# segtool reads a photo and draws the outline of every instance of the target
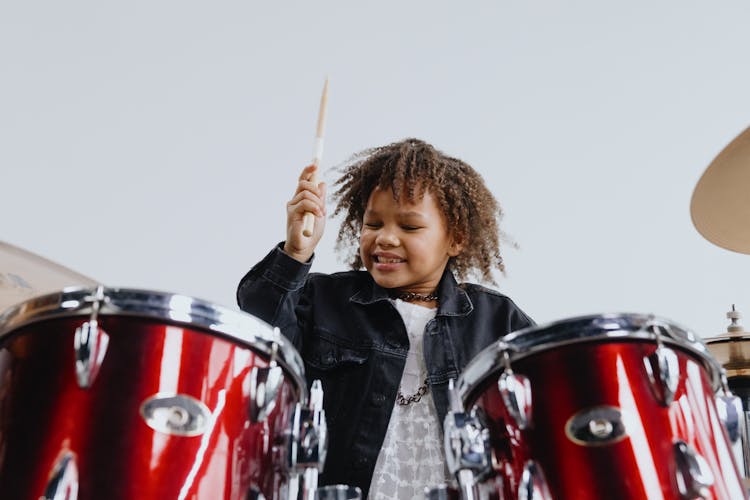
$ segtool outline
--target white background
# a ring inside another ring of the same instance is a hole
[[[310,161],[319,96],[326,74],[332,77],[324,167],[335,166],[360,149],[415,135],[472,164],[483,175],[505,210],[504,229],[520,246],[504,250],[509,273],[497,285],[540,323],[595,312],[645,312],[665,316],[707,337],[723,332],[731,303],[750,313],[750,256],[724,250],[704,240],[692,225],[688,205],[697,180],[718,152],[750,123],[750,3],[745,1],[511,2],[380,1],[376,2],[208,2],[151,0],[122,2],[3,2],[0,11],[0,240],[28,249],[107,284],[183,293],[235,308],[235,285],[248,268],[284,237],[285,205],[294,188],[299,169]],[[333,252],[337,221],[330,221],[313,270],[329,272],[344,268]]]

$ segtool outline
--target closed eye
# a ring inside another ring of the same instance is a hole
[[[419,229],[421,229],[421,227],[417,226],[405,225],[401,225],[402,229],[406,231],[415,231]]]

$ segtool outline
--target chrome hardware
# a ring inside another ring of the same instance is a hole
[[[147,425],[156,431],[171,435],[186,436],[195,436],[203,434],[209,425],[211,412],[204,403],[188,395],[176,394],[164,394],[160,393],[149,398],[141,405],[140,412]]]
[[[362,500],[362,494],[361,489],[355,486],[351,486],[339,484],[321,487],[317,489],[315,497],[316,500]]]
[[[105,300],[103,286],[99,285],[93,296],[86,297],[86,301],[92,303],[92,309],[89,320],[76,329],[74,339],[74,344],[76,364],[76,378],[80,388],[88,389],[93,383],[98,373],[105,356],[109,340],[109,336],[98,326],[98,313]]]
[[[677,468],[676,469],[676,477],[679,490],[682,497],[686,499],[703,498],[709,498],[710,494],[709,488],[713,485],[715,480],[707,461],[689,445],[683,441],[677,441],[674,445],[674,450]]]
[[[545,478],[541,468],[535,461],[528,461],[525,465],[520,482],[518,492],[518,500],[551,500],[552,498]]]
[[[580,411],[570,417],[565,426],[565,431],[568,438],[577,444],[585,446],[600,446],[615,443],[627,436],[620,409],[612,406],[597,406]]]
[[[716,393],[715,399],[719,418],[726,431],[732,453],[737,464],[743,476],[747,476],[748,471],[750,471],[750,457],[748,453],[748,447],[744,444],[748,442],[746,414],[743,408],[742,399],[731,392],[726,376],[726,372],[722,369],[722,389]]]
[[[66,452],[58,461],[51,472],[49,480],[43,495],[40,500],[76,500],[78,496],[78,473],[74,455],[70,452]]]
[[[595,419],[590,421],[588,426],[590,434],[598,438],[602,439],[610,437],[614,429],[614,425],[609,421],[605,419]]]
[[[650,355],[644,358],[644,365],[650,381],[652,390],[654,394],[662,406],[669,406],[672,402],[678,386],[680,377],[679,368],[679,361],[674,350],[664,346],[659,329],[665,329],[669,332],[669,326],[665,324],[650,321],[644,328],[644,330],[651,330],[658,348]]]
[[[479,493],[477,481],[487,475],[491,469],[491,459],[490,455],[489,432],[482,423],[480,411],[475,407],[469,414],[464,411],[457,391],[454,386],[454,381],[450,378],[449,385],[450,409],[445,418],[444,425],[444,447],[446,458],[446,464],[450,473],[456,477],[463,500],[474,500],[479,498]]]
[[[425,488],[425,500],[461,500],[458,491],[455,487],[443,484],[436,487],[430,488]]]
[[[520,429],[527,429],[531,424],[532,398],[531,387],[531,383],[528,377],[514,373],[511,367],[509,352],[510,347],[502,342],[497,343],[501,346],[504,367],[504,371],[500,376],[498,380],[498,388],[504,403],[506,407]]]
[[[742,438],[743,433],[742,418],[743,414],[742,399],[734,395],[729,388],[726,376],[722,374],[723,387],[720,391],[716,393],[716,401],[718,413],[721,421],[727,433],[730,443],[734,444]]]
[[[301,497],[305,500],[314,500],[317,488],[319,472],[322,472],[325,461],[327,449],[327,428],[323,406],[323,390],[320,380],[314,380],[311,386],[309,406],[305,408],[301,404],[297,403],[293,417],[289,450],[288,463],[290,474],[290,490],[299,489],[300,478],[302,482]]]
[[[249,375],[249,391],[250,407],[249,412],[251,418],[255,423],[265,421],[269,414],[275,409],[278,393],[283,381],[283,370],[277,363],[278,344],[274,342],[271,346],[271,356],[268,367],[263,368],[253,367]],[[274,328],[274,334],[279,334],[278,328]]]

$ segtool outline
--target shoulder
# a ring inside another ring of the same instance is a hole
[[[514,301],[508,296],[496,290],[479,284],[465,282],[458,285],[460,289],[464,290],[471,299],[475,297],[500,303],[506,303],[515,305]]]
[[[531,317],[524,312],[516,303],[512,298],[498,291],[476,283],[462,283],[458,285],[468,296],[477,312],[484,313],[491,311],[508,317],[514,325],[514,329],[518,329],[519,327],[532,326],[536,324]]]
[[[307,278],[308,286],[313,286],[317,288],[325,288],[329,287],[344,288],[357,288],[372,281],[370,275],[365,271],[343,271],[329,274],[323,273],[310,273]]]

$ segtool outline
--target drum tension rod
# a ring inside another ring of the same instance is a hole
[[[81,388],[88,389],[93,383],[103,362],[109,341],[109,335],[99,326],[98,317],[102,304],[106,302],[103,285],[98,285],[94,295],[89,295],[84,299],[84,303],[91,303],[91,313],[89,319],[75,330],[74,342],[77,382]]]
[[[274,330],[274,339],[271,343],[270,348],[270,358],[267,367],[253,367],[250,372],[249,376],[250,418],[256,423],[265,421],[271,412],[276,408],[278,395],[283,379],[283,369],[277,364],[279,343],[275,339],[280,336],[280,331],[277,326]]]
[[[445,417],[444,426],[444,448],[448,470],[456,477],[462,500],[476,500],[480,498],[478,482],[487,476],[491,471],[490,442],[490,435],[480,416],[479,410],[475,406],[471,411],[466,412],[460,398],[458,391],[455,387],[453,378],[448,380],[449,387],[450,409]]]
[[[662,406],[668,407],[673,401],[678,387],[680,376],[679,360],[674,350],[664,345],[661,332],[662,328],[668,335],[672,333],[670,327],[651,318],[641,330],[651,334],[656,344],[656,350],[644,358],[644,365],[654,394]]]
[[[328,439],[325,412],[323,408],[323,390],[321,381],[316,379],[312,382],[309,401],[304,407],[302,403],[297,403],[292,419],[291,434],[288,452],[289,484],[289,492],[296,491],[289,498],[299,498],[303,500],[315,500],[319,474],[323,469],[327,452]]]
[[[531,426],[532,408],[532,398],[531,383],[529,378],[523,375],[515,373],[511,366],[510,353],[511,347],[503,341],[499,341],[498,346],[501,353],[503,366],[503,372],[500,376],[497,383],[499,392],[508,411],[520,429],[526,429]]]

